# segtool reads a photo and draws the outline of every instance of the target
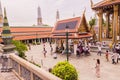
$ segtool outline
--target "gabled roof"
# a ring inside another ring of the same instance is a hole
[[[120,0],[104,0],[100,2],[94,5],[93,5],[92,9],[103,8],[101,7],[108,6],[118,4],[120,4]]]
[[[81,18],[79,17],[74,17],[76,18],[72,18],[58,21],[55,26],[52,33],[61,33],[65,32],[66,26],[69,26],[69,32],[76,32],[76,27],[77,29],[80,23]]]
[[[87,37],[91,37],[92,36],[89,32],[86,19],[85,16],[85,12],[84,10],[82,17],[78,17],[62,20],[58,21],[55,26],[52,32],[52,33],[51,37],[54,38],[66,38],[66,33],[65,35],[66,31],[66,29],[65,31],[67,25],[69,28],[68,27],[69,31],[69,38],[75,38],[73,39],[77,38],[76,39]]]

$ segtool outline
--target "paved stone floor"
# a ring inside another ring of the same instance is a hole
[[[116,64],[115,65],[111,64],[111,59],[109,56],[110,61],[108,62],[106,61],[105,56],[103,53],[102,56],[95,55],[97,54],[92,52],[91,51],[91,56],[86,56],[88,57],[83,56],[78,58],[74,55],[76,54],[72,54],[69,58],[69,62],[74,65],[77,70],[77,71],[79,75],[79,80],[120,80],[120,63]],[[43,62],[43,66],[42,68],[46,69],[44,70],[48,70],[48,69],[53,67],[57,62],[66,60],[66,55],[59,54],[57,55],[58,57],[57,59],[53,59],[53,57],[50,53],[50,48],[48,43],[46,43],[47,56],[45,59],[42,52],[43,50],[43,44],[39,45],[31,46],[31,50],[30,50],[26,52],[27,58],[28,60],[32,60],[37,63],[41,65],[42,63],[40,62]],[[101,77],[99,78],[96,77],[95,72],[95,67],[96,59],[99,58],[101,62],[101,67],[100,65],[101,71]],[[55,48],[55,45],[52,46]]]
[[[0,80],[19,80],[18,77],[13,72],[2,72],[0,71]],[[1,66],[1,65],[0,65]],[[0,68],[1,68],[1,67]]]
[[[1,70],[2,64],[0,62],[0,80],[19,80],[17,76],[12,72],[1,72]],[[1,52],[0,54],[1,56]]]

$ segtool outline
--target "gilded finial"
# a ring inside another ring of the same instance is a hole
[[[91,9],[93,6],[93,2],[94,1],[90,0],[91,4]]]

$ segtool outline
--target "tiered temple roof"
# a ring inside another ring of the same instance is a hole
[[[92,9],[96,9],[109,6],[111,5],[120,4],[120,0],[104,0],[92,6]]]

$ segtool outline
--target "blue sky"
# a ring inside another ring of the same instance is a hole
[[[65,19],[73,17],[73,15],[74,13],[76,17],[79,16],[81,16],[85,8],[86,8],[86,17],[88,22],[90,18],[90,17],[94,15],[94,11],[91,10],[90,5],[90,0],[1,0],[2,8],[3,10],[3,7],[6,7],[8,19],[10,26],[30,26],[34,24],[37,24],[37,7],[40,6],[41,8],[42,15],[43,21],[44,24],[48,24],[49,25],[54,26],[56,19],[56,10],[58,9],[60,13],[60,19]],[[94,3],[97,3],[98,2],[102,0],[93,0]]]

